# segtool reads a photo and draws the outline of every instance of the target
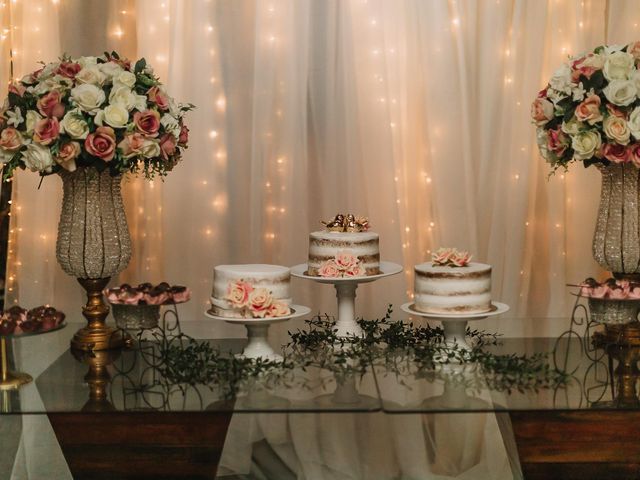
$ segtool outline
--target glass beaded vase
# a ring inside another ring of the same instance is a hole
[[[112,176],[108,169],[101,172],[93,168],[79,168],[72,172],[64,171],[60,173],[63,184],[63,201],[58,231],[56,250],[57,260],[66,273],[77,278],[87,293],[88,299],[87,303],[83,308],[83,313],[89,324],[76,333],[71,342],[73,348],[85,350],[103,350],[122,346],[124,339],[117,331],[106,325],[106,318],[109,312],[109,308],[104,301],[102,291],[109,282],[110,277],[119,273],[126,268],[131,257],[131,244],[121,192],[122,175]]]
[[[640,276],[640,223],[639,219],[640,203],[640,170],[632,163],[618,164],[612,164],[605,166],[599,166],[602,176],[602,185],[600,202],[593,242],[593,256],[600,266],[611,272],[618,278]]]

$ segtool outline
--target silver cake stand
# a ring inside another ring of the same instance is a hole
[[[359,284],[368,283],[390,276],[398,274],[402,271],[402,266],[391,262],[380,262],[380,274],[368,276],[356,277],[352,277],[332,278],[307,275],[308,265],[304,264],[297,265],[291,268],[291,272],[292,276],[309,280],[324,284],[332,284],[336,290],[338,309],[336,324],[337,331],[337,335],[343,337],[350,335],[362,336],[362,331],[356,321],[355,310],[355,305],[356,291]]]
[[[422,312],[415,309],[415,302],[410,302],[402,305],[401,309],[405,312],[411,315],[441,321],[444,331],[445,343],[449,345],[458,345],[456,347],[471,351],[472,347],[467,341],[466,336],[466,332],[468,321],[479,320],[494,316],[501,315],[509,310],[509,306],[503,303],[497,302],[491,302],[492,308],[490,311],[476,314],[438,314]]]
[[[311,309],[305,306],[295,305],[290,306],[291,313],[285,316],[264,318],[233,318],[216,315],[211,310],[205,311],[205,316],[212,319],[224,321],[231,324],[235,324],[244,325],[247,330],[248,338],[248,343],[245,347],[241,355],[247,358],[257,358],[261,357],[265,359],[280,361],[283,357],[275,352],[268,342],[268,330],[271,324],[277,323],[300,317],[309,314]]]

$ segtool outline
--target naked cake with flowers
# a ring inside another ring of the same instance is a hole
[[[420,264],[415,266],[415,309],[424,313],[449,314],[466,313],[470,314],[483,313],[491,310],[491,266],[486,264],[472,262],[470,253],[450,248],[442,248],[432,254],[432,261]]]
[[[322,222],[325,227],[324,230],[316,231],[309,234],[309,246],[307,275],[332,278],[369,276],[380,274],[379,234],[369,231],[369,223],[367,218],[350,214],[338,214],[330,222]]]
[[[229,318],[269,318],[286,316],[291,313],[290,306],[292,302],[290,295],[290,269],[284,266],[261,264],[246,264],[242,265],[221,265],[214,267],[213,286],[211,301],[213,314]]]

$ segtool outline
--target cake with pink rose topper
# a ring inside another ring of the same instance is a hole
[[[379,234],[368,230],[370,226],[367,218],[350,214],[337,214],[330,222],[322,222],[326,229],[310,233],[307,275],[331,278],[356,277],[371,276],[380,274]]]
[[[241,319],[245,318],[252,319],[283,317],[291,314],[290,277],[290,269],[283,266],[263,264],[245,264],[241,265],[219,265],[214,267],[213,288],[211,299],[212,313],[221,317]]]
[[[432,254],[432,261],[421,264],[415,266],[415,309],[421,312],[439,314],[475,314],[488,312],[492,310],[491,295],[491,266],[486,264],[471,262],[471,255],[465,251],[459,251],[454,248],[441,248]]]

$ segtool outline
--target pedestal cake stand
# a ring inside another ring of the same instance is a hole
[[[206,311],[205,316],[212,319],[224,321],[231,324],[235,324],[244,325],[247,330],[248,338],[248,343],[245,347],[241,355],[247,358],[256,358],[260,357],[271,360],[281,361],[283,357],[275,352],[268,342],[268,330],[271,324],[277,323],[300,317],[309,314],[311,309],[305,306],[296,305],[292,305],[290,314],[286,316],[263,318],[232,318],[215,315],[212,311]]]
[[[471,350],[472,346],[466,341],[466,332],[468,321],[479,320],[489,317],[503,314],[509,310],[509,306],[503,303],[497,302],[492,302],[491,311],[475,314],[438,314],[422,312],[415,309],[415,302],[410,302],[402,305],[401,309],[408,314],[421,317],[440,321],[443,326],[445,341],[447,345],[457,345],[460,349]]]
[[[382,278],[397,274],[402,271],[402,266],[391,262],[380,262],[380,274],[369,276],[332,278],[307,275],[308,265],[304,264],[297,265],[291,268],[291,272],[292,276],[314,281],[320,283],[334,285],[336,291],[338,310],[336,325],[338,336],[342,336],[355,335],[359,336],[363,333],[356,321],[355,312],[355,306],[356,290],[359,284],[372,282]]]

